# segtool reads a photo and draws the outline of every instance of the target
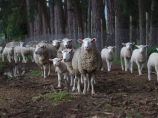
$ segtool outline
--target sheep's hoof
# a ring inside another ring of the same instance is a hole
[[[75,88],[73,88],[72,90],[74,93],[75,89]]]

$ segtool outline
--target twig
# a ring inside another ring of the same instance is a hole
[[[22,111],[9,114],[5,115],[9,117],[11,116],[16,115],[27,112],[27,110],[24,110]]]

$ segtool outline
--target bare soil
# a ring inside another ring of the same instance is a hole
[[[100,71],[97,75],[97,84],[95,85],[95,89],[96,95],[92,96],[89,91],[86,95],[81,94],[81,95],[71,92],[72,87],[66,85],[63,80],[61,89],[57,89],[57,76],[52,66],[52,72],[50,76],[46,80],[40,76],[35,76],[34,78],[31,74],[32,70],[36,70],[40,68],[35,64],[31,62],[26,64],[22,64],[28,72],[24,76],[20,77],[9,78],[3,75],[3,72],[0,74],[0,118],[54,118],[87,118],[85,117],[94,118],[158,118],[158,85],[156,82],[156,74],[152,74],[150,83],[147,78],[147,71],[145,68],[143,71],[143,75],[138,76],[138,72],[135,67],[133,75],[129,72],[122,71],[120,65],[112,65],[112,72],[107,72],[105,64],[105,71]],[[69,97],[62,98],[55,102],[54,103],[54,99],[48,99],[44,96],[48,94],[59,94],[64,92],[70,93]],[[3,63],[4,65],[3,71],[8,68],[9,68],[15,64]],[[37,100],[33,100],[34,97],[38,97],[41,98]],[[83,91],[83,84],[81,87]]]

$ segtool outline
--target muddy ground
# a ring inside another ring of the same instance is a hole
[[[100,71],[97,76],[98,83],[95,85],[95,89],[96,95],[91,97],[90,93],[83,95],[74,94],[71,90],[71,86],[68,86],[63,80],[61,89],[56,88],[57,86],[57,75],[52,67],[52,72],[50,77],[45,80],[41,77],[39,72],[33,73],[33,70],[37,70],[39,69],[37,65],[31,62],[25,64],[21,64],[25,69],[26,73],[20,77],[9,77],[3,74],[7,68],[11,68],[15,65],[5,62],[0,76],[0,118],[4,118],[8,117],[13,118],[83,118],[87,117],[92,118],[158,118],[158,84],[156,84],[156,74],[152,73],[150,83],[147,79],[147,69],[143,70],[143,75],[139,76],[137,69],[134,69],[134,73],[126,72],[122,71],[120,65],[114,65],[111,72],[104,71]],[[106,67],[105,63],[104,65],[105,69]],[[83,91],[83,84],[82,86],[81,86]]]

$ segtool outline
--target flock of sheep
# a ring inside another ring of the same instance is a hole
[[[20,56],[22,56],[22,62],[27,64],[28,60],[28,55],[32,56],[31,57],[32,62],[34,62],[41,68],[42,72],[42,76],[46,79],[47,75],[49,76],[51,72],[50,72],[52,63],[55,68],[55,72],[57,73],[58,77],[58,87],[61,87],[61,80],[64,79],[72,86],[72,91],[78,90],[79,94],[81,92],[80,83],[83,83],[84,85],[83,93],[85,94],[90,88],[90,83],[91,85],[91,94],[94,95],[95,93],[94,88],[94,84],[96,84],[96,75],[101,69],[103,70],[102,62],[106,60],[107,66],[108,71],[111,71],[111,67],[114,58],[113,49],[117,48],[114,46],[104,47],[106,48],[102,49],[101,53],[97,50],[96,45],[96,41],[98,41],[94,38],[86,38],[82,40],[80,39],[79,38],[78,42],[83,44],[77,50],[73,45],[73,40],[66,38],[65,38],[61,40],[53,40],[49,41],[53,44],[50,44],[45,41],[31,41],[26,44],[26,47],[24,42],[11,42],[7,44],[6,45],[4,49],[0,46],[0,52],[2,55],[2,60],[4,63],[4,58],[6,57],[10,63],[13,59],[17,64],[19,60],[20,62]],[[145,49],[148,45],[135,45],[139,48],[132,51],[132,46],[136,43],[132,42],[133,43],[127,42],[129,43],[122,43],[123,46],[120,52],[121,64],[122,70],[124,70],[123,62],[123,58],[125,62],[125,71],[130,70],[132,74],[133,72],[133,62],[137,62],[136,63],[138,67],[139,75],[143,74],[142,73],[141,71],[145,64],[147,58],[145,53]],[[152,53],[150,56],[147,64],[148,68],[148,79],[151,80],[150,73],[152,65],[154,67],[155,67],[157,74],[158,74],[158,53]],[[46,73],[47,71],[47,64],[48,66],[48,73]],[[157,77],[157,82],[158,80],[158,76]],[[142,68],[141,66],[142,63]]]

